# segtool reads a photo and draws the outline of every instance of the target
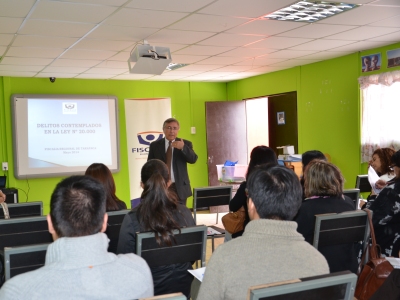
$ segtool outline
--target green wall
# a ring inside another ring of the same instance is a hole
[[[49,210],[48,204],[52,191],[61,178],[43,178],[24,180],[17,180],[13,175],[12,123],[10,104],[10,96],[15,93],[36,94],[65,94],[114,95],[118,97],[119,109],[120,144],[121,166],[120,172],[114,174],[117,188],[117,195],[129,205],[129,177],[127,163],[127,147],[124,104],[124,98],[141,98],[170,97],[171,101],[173,116],[179,120],[181,125],[180,136],[193,142],[194,148],[199,157],[198,163],[189,166],[189,175],[191,179],[192,186],[207,186],[208,182],[206,161],[205,112],[205,101],[226,101],[226,83],[155,82],[139,81],[93,80],[67,79],[57,78],[56,83],[51,83],[48,78],[22,78],[0,77],[0,144],[0,162],[7,161],[9,165],[8,178],[8,186],[18,188],[20,202],[26,201],[28,196],[28,201],[42,200],[44,204],[44,213],[47,214]],[[194,125],[197,131],[195,135],[190,134],[190,129]],[[159,120],[161,129],[163,120]],[[190,199],[187,206],[192,206]]]
[[[19,188],[20,201],[26,201],[25,193],[29,194],[29,201],[44,200],[45,213],[48,213],[48,204],[51,193],[60,178],[52,178],[21,180],[15,179],[13,173],[13,159],[10,96],[15,93],[46,94],[81,94],[116,95],[119,100],[121,167],[121,171],[114,175],[117,187],[117,195],[129,204],[129,176],[127,166],[127,147],[125,122],[124,99],[135,98],[171,97],[173,116],[180,120],[181,126],[180,136],[192,141],[199,158],[196,164],[189,166],[189,174],[193,187],[208,186],[205,114],[205,101],[233,101],[293,91],[297,91],[298,111],[299,153],[316,148],[331,155],[332,162],[340,167],[346,179],[345,188],[354,188],[356,175],[365,173],[367,164],[360,164],[360,94],[357,78],[360,76],[396,70],[400,67],[386,69],[386,50],[400,48],[400,43],[395,44],[316,63],[227,83],[167,82],[96,80],[70,79],[57,78],[56,83],[50,83],[49,78],[26,78],[0,77],[0,162],[5,161],[9,162],[9,186]],[[361,56],[380,52],[383,56],[381,70],[363,74],[361,70]],[[196,127],[197,133],[191,136],[190,131],[191,126]],[[189,199],[188,206],[192,204]]]
[[[396,70],[400,67],[386,69],[387,62],[386,51],[400,48],[400,43],[391,45],[320,62],[262,75],[238,81],[228,83],[228,99],[236,100],[288,92],[297,90],[298,118],[298,128],[299,134],[298,144],[300,153],[310,150],[316,149],[329,154],[333,163],[339,166],[346,180],[344,188],[354,188],[357,174],[366,174],[367,164],[360,164],[361,159],[360,154],[360,92],[357,77]],[[381,70],[362,74],[361,56],[380,53],[382,57]]]

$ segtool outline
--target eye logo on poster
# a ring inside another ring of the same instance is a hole
[[[63,102],[62,104],[63,114],[77,114],[77,103],[71,102]]]
[[[137,138],[140,145],[144,145],[146,147],[136,147],[132,148],[132,153],[138,153],[141,155],[147,155],[149,151],[149,147],[150,143],[158,140],[163,138],[163,132],[149,131],[145,131],[147,132],[143,132],[137,133]]]

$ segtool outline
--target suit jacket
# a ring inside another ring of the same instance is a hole
[[[196,162],[198,157],[196,153],[194,152],[192,144],[190,141],[182,139],[184,143],[184,146],[182,150],[179,150],[175,148],[173,150],[173,163],[172,161],[176,188],[179,199],[186,204],[186,199],[193,194],[192,192],[188,175],[187,167],[187,163],[192,164]],[[153,159],[160,159],[166,163],[165,138],[161,139],[151,143],[148,158],[148,160]]]

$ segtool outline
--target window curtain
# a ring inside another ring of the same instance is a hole
[[[399,128],[400,110],[400,71],[394,71],[373,75],[360,77],[358,80],[362,91],[362,118],[361,141],[361,158],[362,162],[368,162],[371,158],[374,151],[379,148],[390,147],[396,150],[400,149],[400,132]]]

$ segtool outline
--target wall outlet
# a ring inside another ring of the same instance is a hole
[[[8,171],[8,163],[7,162],[3,162],[2,165],[2,170],[4,171]]]
[[[191,127],[191,134],[196,134],[196,127]]]

